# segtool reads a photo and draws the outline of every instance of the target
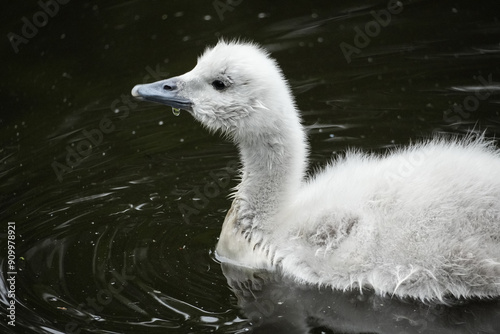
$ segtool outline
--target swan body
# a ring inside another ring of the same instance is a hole
[[[183,75],[150,84],[134,86],[131,94],[140,99],[161,103],[186,110],[210,130],[225,133],[238,147],[242,164],[241,180],[223,225],[216,251],[222,261],[249,267],[279,270],[301,282],[330,286],[336,289],[373,288],[378,294],[429,300],[443,301],[447,298],[488,298],[500,296],[500,154],[493,144],[482,138],[447,139],[439,138],[420,143],[379,156],[350,151],[311,177],[306,177],[308,147],[305,132],[288,85],[276,62],[261,48],[251,43],[221,41],[215,46],[206,50],[193,70]]]

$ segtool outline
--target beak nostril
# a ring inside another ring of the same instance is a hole
[[[165,90],[173,90],[173,87],[168,85],[164,85],[163,88]]]

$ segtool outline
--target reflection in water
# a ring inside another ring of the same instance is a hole
[[[223,263],[222,268],[228,282],[238,299],[238,304],[247,318],[251,321],[254,333],[298,333],[380,333],[389,334],[438,333],[442,334],[481,333],[500,333],[500,300],[458,302],[454,305],[442,305],[424,304],[416,301],[377,296],[370,291],[351,291],[345,292],[333,291],[329,288],[321,288],[298,284],[280,274],[266,271],[255,271],[247,268],[237,267]]]

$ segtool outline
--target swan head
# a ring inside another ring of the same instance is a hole
[[[252,43],[235,41],[229,42],[222,40],[216,46],[208,48],[198,59],[197,65],[190,71],[182,75],[148,84],[136,85],[132,91],[132,95],[139,99],[160,103],[190,112],[195,118],[208,128],[215,131],[219,130],[234,137],[250,135],[250,132],[262,131],[276,123],[279,119],[286,118],[290,109],[295,110],[294,103],[288,85],[275,61],[260,47]]]

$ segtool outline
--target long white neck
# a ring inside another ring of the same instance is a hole
[[[238,186],[233,203],[226,216],[216,250],[219,257],[256,267],[266,267],[270,265],[269,249],[272,232],[280,222],[276,221],[277,215],[299,191],[305,175],[308,150],[306,136],[294,104],[290,90],[280,74],[271,71],[268,81],[276,85],[261,93],[261,101],[267,101],[266,104],[255,102],[251,117],[244,119],[232,135],[238,147],[243,167],[241,176],[242,180]]]
[[[282,117],[273,120],[271,119],[264,125],[257,127],[255,132],[242,138],[236,138],[243,166],[242,181],[236,194],[236,200],[240,201],[239,206],[238,218],[242,224],[251,224],[252,229],[259,229],[264,228],[269,224],[273,224],[273,217],[279,211],[283,204],[288,202],[292,196],[296,195],[303,180],[307,161],[307,147],[305,133],[293,105],[283,106],[292,110],[283,110]]]

